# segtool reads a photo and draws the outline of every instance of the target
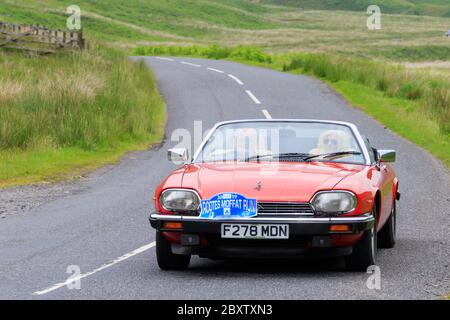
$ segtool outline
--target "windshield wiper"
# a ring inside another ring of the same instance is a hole
[[[247,162],[251,160],[257,160],[268,157],[272,157],[275,155],[271,154],[265,154],[263,155],[258,155],[252,156],[245,158],[245,160],[243,161]]]
[[[341,152],[336,152],[323,154],[315,155],[311,155],[303,159],[306,161],[316,158],[321,158],[328,159],[339,158],[343,156],[350,155],[361,155],[361,152],[355,151],[339,151]]]
[[[263,158],[270,157],[280,159],[297,158],[301,158],[302,162],[305,158],[312,156],[311,154],[307,153],[282,153],[280,154],[273,154],[257,155],[246,158],[245,161],[256,160],[262,159]]]
[[[293,152],[295,153],[283,153],[276,155],[276,157],[281,159],[286,158],[301,158],[303,159],[307,157],[312,156],[311,154],[307,153],[297,153]]]

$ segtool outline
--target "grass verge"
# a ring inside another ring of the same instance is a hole
[[[89,50],[63,53],[46,57],[31,57],[15,52],[0,52],[0,187],[59,179],[63,177],[74,176],[93,168],[116,161],[125,152],[146,148],[151,144],[162,140],[165,121],[164,103],[157,89],[155,80],[143,62],[135,63],[129,60],[125,52],[100,45],[92,44]]]
[[[255,47],[224,48],[219,46],[199,47],[172,47],[159,46],[135,48],[134,53],[140,55],[178,55],[226,59],[270,68],[281,71],[311,75],[326,82],[340,93],[353,105],[360,108],[390,129],[429,151],[450,167],[450,84],[448,79],[427,73],[423,71],[410,70],[397,65],[384,63],[366,59],[346,58],[335,55],[311,53],[268,54]]]

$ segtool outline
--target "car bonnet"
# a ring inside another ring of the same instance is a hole
[[[294,163],[290,162],[280,163],[263,162],[255,163],[227,162],[229,163],[201,163],[191,164],[186,167],[182,180],[182,188],[196,189],[202,199],[208,199],[219,193],[232,192],[239,193],[248,198],[255,198],[259,201],[281,201],[304,202],[309,201],[317,191],[331,189],[344,178],[359,171],[363,170],[365,166],[348,164],[323,162],[303,163]]]

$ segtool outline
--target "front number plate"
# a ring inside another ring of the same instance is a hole
[[[289,225],[285,224],[230,224],[223,223],[221,226],[221,238],[240,238],[263,239],[289,239]]]

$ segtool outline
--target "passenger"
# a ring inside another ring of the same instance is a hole
[[[324,154],[343,151],[347,151],[356,150],[352,144],[352,137],[347,133],[343,131],[339,130],[329,130],[324,132],[319,136],[318,140],[317,147],[311,150],[310,153],[314,155]]]

